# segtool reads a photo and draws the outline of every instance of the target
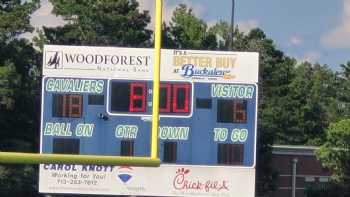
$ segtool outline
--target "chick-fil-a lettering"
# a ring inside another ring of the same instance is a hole
[[[223,180],[224,181],[212,180],[201,181],[199,180],[191,180],[187,179],[186,175],[189,171],[190,170],[183,171],[185,170],[181,169],[177,171],[177,175],[175,176],[173,181],[173,185],[176,190],[195,190],[209,192],[214,191],[229,190],[228,188],[227,181]]]

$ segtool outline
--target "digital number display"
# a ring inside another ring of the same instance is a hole
[[[130,98],[129,111],[132,112],[145,112],[146,106],[146,84],[142,83],[130,83]]]
[[[123,156],[133,156],[134,154],[134,141],[130,140],[122,140],[120,146],[121,144],[120,151],[120,155]]]
[[[83,106],[83,100],[82,95],[78,95],[58,94],[53,94],[52,111],[52,116],[55,117],[79,118],[81,118],[82,114]]]
[[[247,101],[240,100],[236,100],[234,103],[233,110],[234,111],[233,116],[233,122],[238,123],[246,123],[247,119]]]
[[[111,89],[111,110],[114,112],[145,112],[146,110],[146,85],[145,83],[141,83],[119,82],[112,82]]]
[[[171,142],[167,141],[169,142],[164,142],[164,149],[163,162],[168,163],[176,163],[177,157],[177,142]]]
[[[160,93],[159,108],[159,112],[162,113],[170,113],[171,111],[171,85],[169,84],[160,84]]]
[[[72,139],[58,138],[54,138],[53,141],[53,153],[58,154],[79,154],[80,146],[80,140],[78,139]]]
[[[160,100],[159,109],[160,113],[189,113],[190,105],[190,94],[191,88],[190,84],[177,84],[161,83],[160,86]]]
[[[151,85],[146,82],[124,82],[116,81],[111,83],[111,112],[128,112],[126,113],[134,112],[147,112],[147,106],[146,108],[147,98],[147,87]],[[185,114],[190,112],[190,108],[191,84],[187,83],[160,83],[159,108],[160,114]]]
[[[219,101],[218,99],[217,116],[217,122],[224,123],[246,123],[247,121],[247,101],[245,100],[224,100],[220,99]]]
[[[104,105],[104,95],[88,95],[88,105]]]
[[[244,148],[243,144],[218,144],[218,155],[217,153],[218,159],[218,164],[238,165],[242,165],[243,164],[244,156],[243,151],[244,153]]]

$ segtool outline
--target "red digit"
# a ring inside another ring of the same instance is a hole
[[[189,111],[189,104],[190,88],[190,84],[174,84],[173,87],[173,112],[176,113],[188,113]],[[180,94],[182,90],[184,95],[180,95]],[[182,96],[184,97],[179,97]]]
[[[161,92],[165,91],[165,97],[166,95],[165,101],[165,105],[163,106],[164,103],[162,103],[162,98],[160,98],[159,112],[166,113],[170,113],[171,99],[171,85],[167,83],[168,84],[160,84],[160,93],[163,93]],[[161,96],[163,95],[159,95]]]
[[[145,112],[146,100],[146,85],[143,83],[130,83],[130,98],[129,111],[132,112]]]

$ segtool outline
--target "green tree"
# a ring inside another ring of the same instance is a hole
[[[40,59],[39,55],[27,41],[22,39],[23,40],[14,40],[5,45],[0,46],[3,52],[2,54],[0,51],[0,117],[1,131],[0,146],[2,150],[32,151],[37,150],[38,141],[39,119],[39,95],[39,81],[35,78],[36,76],[29,74],[36,69],[36,65],[39,65]],[[21,144],[26,145],[26,149],[22,146],[17,146]],[[24,143],[19,143],[21,141]]]
[[[337,73],[337,83],[336,87],[338,88],[336,92],[336,96],[338,101],[338,111],[339,117],[338,115],[338,120],[342,119],[349,118],[350,114],[350,61],[349,61],[345,64],[341,64],[340,66],[341,70]]]
[[[346,62],[348,63],[342,64],[340,66],[342,69],[342,75],[345,79],[350,80],[350,61]]]
[[[288,85],[290,84],[293,77],[293,67],[295,64],[295,60],[287,57],[280,51],[275,48],[272,40],[267,38],[263,31],[259,29],[254,29],[245,35],[236,30],[235,36],[235,40],[233,44],[234,50],[245,51],[254,51],[259,52],[260,57],[259,62],[260,75],[259,76],[259,118],[258,131],[257,176],[257,192],[259,196],[268,195],[270,191],[275,189],[274,181],[276,177],[276,174],[272,168],[271,163],[271,147],[274,143],[278,132],[283,132],[281,123],[283,123],[285,119],[283,116],[284,112],[284,105],[288,102],[284,98],[288,90]]]
[[[309,144],[320,145],[326,138],[325,130],[330,122],[337,120],[348,113],[345,106],[350,100],[349,83],[349,63],[343,66],[343,73],[337,74],[324,65],[305,63],[298,65],[295,59],[289,57],[277,49],[272,40],[267,37],[261,29],[253,29],[248,34],[242,33],[236,26],[234,36],[233,51],[249,51],[260,52],[259,97],[258,151],[257,175],[257,192],[259,196],[267,195],[274,187],[273,181],[276,177],[271,165],[271,147],[274,143],[291,144]],[[36,40],[41,47],[43,43],[58,44],[93,45],[138,46],[151,46],[151,31],[145,29],[150,20],[147,12],[139,13],[138,4],[135,0],[77,1],[69,1],[51,0],[54,6],[54,13],[62,16],[66,21],[66,26],[54,28],[45,28],[42,34]],[[224,22],[220,22],[209,28],[205,21],[195,16],[192,9],[180,4],[175,10],[169,24],[163,24],[163,47],[168,48],[218,50],[229,50],[230,26]],[[17,76],[16,72],[12,73],[14,65],[10,60],[1,72]],[[12,107],[14,100],[3,100],[4,106]],[[8,98],[17,94],[11,91],[4,92]],[[17,78],[4,78],[4,83]]]
[[[54,7],[53,12],[54,14],[62,16],[66,22],[65,26],[52,28],[44,27],[43,29],[49,44],[62,44],[85,45],[97,45],[122,46],[127,47],[129,46],[138,47],[150,46],[151,31],[145,28],[150,21],[150,17],[148,11],[140,12],[138,2],[135,0],[108,0],[102,1],[98,0],[72,1],[50,0]]]
[[[333,179],[343,190],[343,196],[349,196],[350,194],[350,133],[350,119],[345,119],[331,124],[326,131],[326,138],[325,142],[316,153],[317,157],[322,163],[326,167],[330,169],[333,173]]]
[[[178,45],[174,40],[171,35],[170,31],[170,27],[165,23],[163,23],[162,28],[162,48],[173,49],[179,48],[178,47]]]
[[[175,10],[169,23],[169,27],[166,28],[167,36],[165,38],[167,42],[163,42],[164,44],[171,43],[175,48],[184,49],[206,49],[213,50],[217,48],[217,43],[216,39],[215,34],[211,33],[207,27],[207,24],[202,20],[195,16],[192,9],[187,7],[185,4],[180,4]],[[168,48],[170,46],[164,46]]]
[[[28,32],[33,30],[33,29],[29,22],[30,18],[30,14],[39,6],[39,0],[25,1],[23,2],[19,0],[2,0],[0,3],[0,43],[7,42],[15,38],[22,33]]]
[[[31,44],[26,40],[17,38],[22,33],[34,30],[29,23],[30,15],[39,5],[39,0],[26,1],[12,0],[0,1],[0,100],[0,151],[28,151],[32,152],[37,150],[39,125],[38,116],[39,115],[37,106],[38,102],[35,91],[39,83],[29,73],[36,69],[33,65],[38,65],[39,59]],[[10,166],[0,165],[0,196],[37,196],[36,183],[37,182],[35,168],[32,166],[12,165]]]
[[[1,104],[4,109],[10,109],[14,107],[14,100],[15,92],[14,85],[15,87],[17,83],[18,84],[19,79],[19,75],[16,71],[15,67],[12,62],[7,61],[3,63],[5,64],[4,65],[0,67],[0,106]]]
[[[229,43],[230,35],[230,26],[227,22],[221,21],[220,21],[214,25],[215,26],[210,27],[209,32],[217,37],[217,45],[218,49],[223,50],[228,50],[230,42]]]
[[[289,91],[285,98],[289,101],[285,104],[288,116],[286,119],[286,124],[283,129],[283,132],[278,132],[278,142],[284,144],[299,144],[319,145],[325,139],[325,130],[330,122],[334,121],[339,114],[338,110],[336,94],[337,90],[337,77],[335,73],[325,65],[311,64],[306,62],[297,66],[294,70],[294,76],[295,76],[289,86]]]

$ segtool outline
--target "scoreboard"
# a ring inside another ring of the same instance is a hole
[[[104,181],[93,177],[97,168],[106,169],[108,166],[48,165],[40,165],[40,192],[53,193],[78,193],[97,194],[189,196],[194,195],[222,195],[231,196],[231,191],[237,185],[244,173],[248,174],[248,183],[255,185],[255,170],[258,82],[258,53],[181,50],[162,50],[161,75],[159,105],[159,146],[158,157],[163,161],[159,169],[120,167],[111,167],[109,175],[106,171],[94,175],[105,176]],[[137,156],[150,156],[153,82],[153,49],[102,47],[85,47],[48,45],[44,47],[42,93],[41,153]],[[197,179],[197,190],[183,185],[176,186],[187,174],[198,170],[197,178],[202,177],[204,183],[210,178],[214,178],[221,187],[208,192],[203,185],[203,192]],[[153,178],[148,171],[165,175],[154,181],[160,184],[170,181],[169,188],[162,192],[155,186],[147,186],[147,180]],[[123,183],[117,191],[110,188],[100,189],[107,186],[102,182],[108,180],[108,176],[115,177]],[[53,172],[66,177],[77,172],[82,173],[85,168],[94,170],[86,172],[89,178],[57,178]],[[140,192],[125,186],[136,173],[140,179],[137,188],[143,188]],[[90,192],[83,187],[92,187],[85,181],[92,181],[97,189]],[[246,197],[254,193],[254,188],[249,188]],[[83,181],[80,185],[68,180]],[[176,179],[177,175],[183,175],[182,179]],[[176,176],[168,174],[174,171]]]

